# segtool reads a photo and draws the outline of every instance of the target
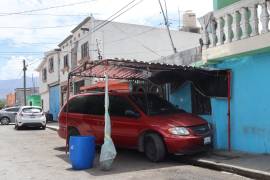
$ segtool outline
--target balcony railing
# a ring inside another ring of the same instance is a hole
[[[204,49],[221,45],[244,39],[260,35],[269,32],[269,18],[270,4],[270,0],[242,0],[238,2],[219,10],[210,13],[198,19],[202,27],[202,35],[203,45]]]

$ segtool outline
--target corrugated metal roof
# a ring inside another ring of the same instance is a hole
[[[112,79],[116,79],[137,80],[143,80],[147,79],[153,75],[153,74],[158,73],[163,71],[176,70],[180,70],[180,69],[184,71],[187,70],[192,71],[190,70],[200,69],[188,66],[172,65],[160,63],[139,61],[135,60],[115,59],[109,59],[99,61],[101,60],[87,62],[80,66],[74,69],[70,74],[72,76],[90,77],[103,78],[105,73]]]

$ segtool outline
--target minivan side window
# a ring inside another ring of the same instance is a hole
[[[78,113],[82,114],[84,113],[85,101],[86,103],[85,98],[85,96],[78,96],[73,98],[68,102],[69,104],[69,110],[67,110],[71,113]],[[66,106],[64,109],[65,112],[66,108]]]
[[[85,114],[92,115],[104,115],[105,111],[104,104],[104,95],[92,95],[88,96],[85,96],[86,100],[86,105],[85,103],[84,110]]]
[[[123,97],[119,96],[109,96],[109,101],[110,107],[109,109],[110,115],[115,116],[127,116],[126,113],[126,111],[131,111],[136,112],[136,110],[134,110],[134,109],[128,101],[128,100]]]

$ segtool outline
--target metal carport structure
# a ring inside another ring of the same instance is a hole
[[[133,60],[117,59],[106,59],[104,60],[88,61],[79,66],[71,71],[68,76],[68,88],[74,77],[79,77],[104,78],[106,73],[109,79],[116,79],[132,81],[145,81],[147,86],[149,81],[155,84],[162,85],[166,83],[171,83],[176,81],[183,82],[187,81],[191,81],[194,86],[205,96],[214,97],[227,98],[228,102],[228,146],[230,151],[230,115],[231,83],[231,71],[227,69],[223,70],[212,69],[206,68],[200,68],[188,66],[173,65],[158,63],[146,62]],[[67,95],[67,101],[71,95],[69,89]]]

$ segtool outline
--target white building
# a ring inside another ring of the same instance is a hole
[[[150,61],[171,55],[173,52],[167,30],[164,28],[159,28],[147,26],[98,20],[97,20],[92,17],[88,17],[70,32],[72,33],[59,44],[60,52],[57,50],[51,51],[45,54],[45,57],[37,69],[40,73],[40,92],[43,103],[43,107],[45,111],[54,111],[54,109],[59,110],[59,104],[63,104],[65,100],[67,89],[67,79],[68,73],[75,67],[85,61],[88,61],[100,59],[112,59],[114,58],[135,59],[143,61]],[[172,30],[171,32],[173,41],[178,52],[192,48],[197,47],[199,43],[200,34],[180,31],[176,31]],[[77,79],[77,81],[74,85],[73,90],[75,93],[82,86],[92,82],[84,79]],[[53,71],[49,71],[52,57],[53,57],[54,69]],[[58,116],[55,110],[54,117]],[[56,93],[57,88],[59,90],[57,94]],[[58,108],[55,107],[58,102]],[[45,68],[47,72],[45,74]]]

